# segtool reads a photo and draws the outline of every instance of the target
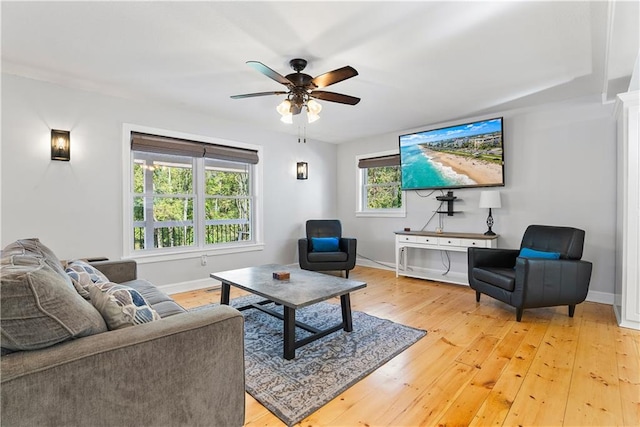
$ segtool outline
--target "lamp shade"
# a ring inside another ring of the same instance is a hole
[[[322,105],[316,101],[312,99],[307,102],[307,113],[308,123],[312,123],[316,121],[320,118],[319,114],[322,109]]]
[[[501,208],[501,197],[499,191],[482,191],[480,195],[479,208]]]

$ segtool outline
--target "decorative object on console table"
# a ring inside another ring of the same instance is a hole
[[[489,208],[489,212],[486,223],[487,223],[488,229],[484,234],[489,236],[493,236],[496,234],[491,230],[494,223],[492,215],[492,208],[501,208],[501,197],[499,191],[482,191],[480,195],[479,208]]]

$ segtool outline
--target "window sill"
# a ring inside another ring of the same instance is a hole
[[[384,211],[356,211],[356,217],[402,217],[402,218],[406,217],[406,211],[388,211],[390,212]]]
[[[136,253],[123,257],[123,259],[131,259],[140,264],[145,264],[178,260],[198,258],[205,256],[215,256],[247,252],[260,251],[264,250],[264,243],[231,246],[227,246],[216,248],[200,248],[181,251],[146,253]]]

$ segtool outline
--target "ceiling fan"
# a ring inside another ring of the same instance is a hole
[[[318,119],[321,106],[315,99],[351,105],[355,105],[359,102],[360,98],[332,92],[317,90],[342,81],[358,75],[357,71],[352,66],[347,66],[325,73],[314,78],[307,74],[300,72],[306,68],[307,63],[306,59],[294,58],[288,63],[295,72],[284,76],[275,71],[258,61],[248,61],[247,64],[262,74],[287,87],[288,91],[278,91],[251,93],[231,96],[232,99],[238,99],[270,95],[287,95],[287,99],[277,106],[277,110],[282,116],[281,120],[286,123],[292,123],[292,116],[298,114],[306,107],[309,124]]]

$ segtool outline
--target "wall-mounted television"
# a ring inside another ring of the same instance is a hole
[[[446,189],[504,186],[503,123],[503,117],[495,118],[406,134],[399,137],[399,146],[401,170],[401,186],[403,190]]]

